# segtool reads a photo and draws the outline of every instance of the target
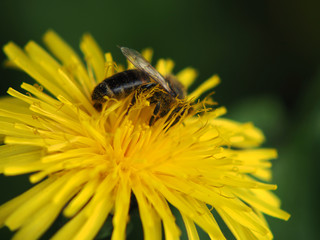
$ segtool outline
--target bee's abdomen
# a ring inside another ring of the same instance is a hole
[[[129,70],[122,72],[118,73],[106,79],[96,86],[92,94],[92,100],[98,102],[104,102],[104,96],[112,97],[119,99],[127,96],[135,90],[139,88],[142,84],[147,83],[151,80],[150,79],[147,74],[138,70]]]

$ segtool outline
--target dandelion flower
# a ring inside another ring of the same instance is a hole
[[[265,183],[271,180],[270,159],[276,158],[276,150],[257,147],[265,140],[263,134],[250,123],[241,124],[221,117],[226,111],[223,107],[210,108],[208,100],[196,101],[199,96],[219,83],[219,77],[213,76],[187,96],[185,109],[193,107],[193,114],[183,111],[160,118],[152,125],[148,124],[154,107],[148,100],[148,92],[138,97],[136,103],[128,110],[132,96],[118,100],[107,98],[100,112],[95,109],[91,100],[91,93],[98,83],[118,72],[124,71],[124,67],[114,62],[111,53],[104,54],[90,35],[83,36],[80,46],[85,58],[85,64],[72,48],[68,45],[54,31],[48,31],[44,36],[44,41],[53,56],[32,40],[22,49],[10,41],[4,48],[10,63],[24,71],[37,81],[37,85],[22,83],[21,87],[25,93],[9,88],[8,95],[0,101],[0,133],[5,137],[0,148],[0,172],[6,175],[30,174],[30,180],[34,187],[0,207],[0,223],[15,232],[14,239],[37,239],[46,232],[61,213],[70,220],[54,234],[53,239],[93,239],[108,217],[112,217],[112,240],[126,239],[126,227],[130,219],[130,202],[134,196],[141,221],[145,239],[166,239],[178,239],[181,233],[171,209],[176,208],[182,217],[189,239],[199,239],[197,227],[201,228],[213,239],[226,239],[216,220],[218,214],[237,239],[273,239],[272,234],[264,218],[265,214],[285,220],[289,219],[289,214],[280,209],[280,200],[270,191],[276,189],[276,185]],[[197,73],[191,68],[187,68],[176,74],[176,78],[187,88],[193,83]],[[172,74],[173,61],[161,59],[155,66],[162,75]],[[147,49],[141,53],[146,59],[151,60],[152,51]],[[134,67],[129,63],[128,68]]]

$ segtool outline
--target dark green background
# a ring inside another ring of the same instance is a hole
[[[229,110],[228,117],[241,121],[251,121],[264,130],[267,137],[266,147],[276,147],[279,151],[279,157],[274,163],[274,181],[280,187],[277,191],[283,202],[283,208],[293,215],[288,222],[268,218],[276,239],[316,239],[319,235],[319,207],[318,200],[319,182],[318,178],[320,147],[320,33],[320,1],[272,0],[184,1],[180,0],[146,1],[67,1],[63,0],[51,1],[9,1],[1,0],[0,5],[1,46],[12,39],[21,46],[31,39],[41,42],[41,36],[49,28],[54,29],[73,46],[78,49],[79,39],[84,32],[91,32],[104,51],[111,51],[116,59],[124,60],[116,45],[128,46],[140,50],[146,47],[153,47],[156,59],[160,57],[169,57],[176,61],[176,72],[187,66],[194,66],[199,72],[198,84],[215,73],[220,75],[222,82],[216,89],[215,99]],[[0,177],[1,204],[29,187],[25,177]],[[1,68],[1,96],[9,86],[18,87],[22,81],[27,81],[28,77],[23,73]],[[0,229],[0,239],[9,238],[9,230]],[[5,57],[1,52],[0,59],[4,61]]]

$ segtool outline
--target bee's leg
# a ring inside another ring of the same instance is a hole
[[[168,119],[167,118],[167,122],[168,120],[173,118],[174,115],[175,117],[175,118],[173,122],[171,123],[171,127],[175,125],[181,118],[185,112],[185,110],[184,108],[181,112],[182,107],[180,106],[179,106],[175,108],[171,113]],[[176,114],[180,113],[179,114],[179,115]]]
[[[126,114],[126,116],[132,107],[136,102],[136,100],[138,96],[139,95],[145,91],[153,88],[158,85],[155,83],[148,83],[150,84],[142,85],[136,93],[136,94],[133,95],[131,102],[127,110]]]
[[[136,102],[136,94],[133,94],[133,96],[131,100],[131,102],[128,107],[126,113],[127,116],[129,112],[132,107]]]
[[[94,106],[95,109],[99,112],[103,111],[102,110],[102,103],[98,102],[95,102],[93,106]]]
[[[150,119],[149,124],[149,126],[152,126],[154,124],[155,120],[155,119],[158,115],[161,107],[161,102],[157,102],[153,112],[153,114]]]

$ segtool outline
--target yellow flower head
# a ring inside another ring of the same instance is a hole
[[[219,78],[214,76],[206,81],[184,99],[176,102],[164,116],[159,117],[150,125],[150,119],[154,114],[155,104],[150,102],[150,98],[158,89],[152,89],[141,94],[134,92],[127,97],[116,99],[105,96],[101,111],[96,110],[91,99],[92,92],[96,85],[116,73],[124,71],[124,67],[114,62],[110,53],[104,54],[90,35],[84,35],[80,46],[85,58],[86,66],[77,54],[53,31],[48,31],[44,37],[44,42],[53,54],[55,58],[34,42],[29,42],[23,50],[13,43],[9,43],[3,48],[11,64],[23,70],[37,81],[38,85],[23,83],[20,87],[27,92],[22,93],[10,88],[7,93],[12,96],[0,100],[0,134],[4,135],[4,144],[0,146],[0,172],[6,175],[30,174],[30,181],[37,184],[31,189],[0,207],[0,223],[15,231],[14,239],[37,239],[49,228],[61,212],[70,219],[53,237],[53,239],[91,239],[95,237],[109,215],[113,222],[112,240],[125,239],[127,223],[130,219],[130,205],[135,198],[142,224],[145,239],[162,239],[162,227],[166,239],[177,239],[181,235],[171,208],[175,208],[180,211],[189,239],[199,239],[196,225],[203,229],[212,239],[225,239],[215,219],[212,209],[219,215],[237,239],[272,239],[272,235],[264,218],[264,214],[287,220],[290,215],[280,209],[280,200],[269,191],[276,189],[275,185],[264,183],[258,180],[270,181],[271,175],[269,159],[276,158],[276,150],[257,148],[264,139],[263,134],[250,123],[242,124],[219,117],[225,113],[225,108],[210,108],[207,100],[195,102],[202,93],[219,83]],[[195,79],[196,71],[187,67],[175,76],[187,90]],[[156,69],[164,76],[172,75],[173,61],[161,59],[156,65]],[[151,60],[152,51],[148,49],[141,53],[147,60]],[[134,68],[130,62],[127,68]]]

